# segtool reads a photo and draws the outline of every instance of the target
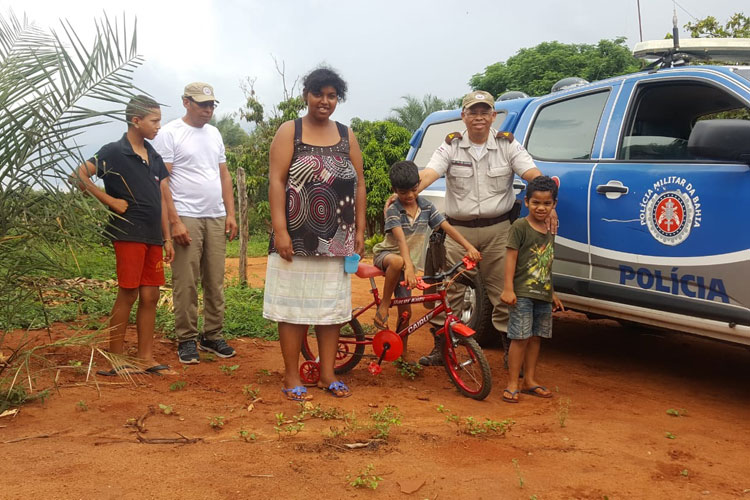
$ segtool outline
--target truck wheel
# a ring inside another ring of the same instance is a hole
[[[477,332],[473,337],[482,347],[490,347],[498,344],[499,338],[498,333],[493,326],[492,319],[493,307],[486,292],[482,277],[478,272],[471,276],[461,275],[456,282],[465,286],[464,293],[464,300],[461,309],[454,312],[462,322]]]
[[[461,321],[476,332],[473,338],[483,347],[490,347],[496,345],[500,339],[499,333],[494,328],[492,322],[492,305],[487,295],[481,275],[475,272],[473,278],[462,275],[457,279],[457,283],[465,286],[464,301],[460,310],[453,311]],[[424,275],[431,275],[440,270],[435,268],[432,257],[432,248],[428,247],[424,264]]]

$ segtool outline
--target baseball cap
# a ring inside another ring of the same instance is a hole
[[[495,102],[493,96],[489,93],[485,91],[474,91],[464,96],[462,103],[462,108],[465,109],[470,107],[476,104],[481,103],[487,104],[494,109]]]
[[[214,95],[214,91],[212,86],[203,82],[194,82],[185,86],[184,92],[183,96],[191,98],[196,102],[214,101],[218,103]]]

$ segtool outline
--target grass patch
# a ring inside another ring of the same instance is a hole
[[[227,338],[246,337],[255,337],[270,340],[278,340],[278,334],[276,324],[262,317],[263,301],[263,289],[237,285],[231,285],[225,289],[225,299],[226,303],[224,325],[224,333]]]
[[[248,241],[247,254],[248,257],[262,257],[268,255],[269,236],[264,233],[262,234],[251,234]],[[227,242],[226,249],[226,256],[235,258],[239,257],[239,250],[240,246],[238,238],[234,240]]]
[[[0,330],[43,328],[52,323],[81,321],[81,327],[98,330],[110,315],[117,293],[114,253],[110,243],[105,241],[70,247],[56,248],[55,254],[62,260],[60,268],[53,278],[49,272],[41,272],[42,277],[36,281],[41,289],[37,291],[33,284],[19,287],[13,297],[7,296],[0,298],[0,308],[9,310],[8,314],[0,314]],[[225,316],[225,333],[228,338],[245,337],[257,337],[277,341],[278,335],[275,324],[262,318],[263,290],[227,283],[225,290],[226,311]],[[162,288],[156,319],[156,329],[171,339],[174,335],[174,316],[170,289]],[[268,235],[252,235],[248,249],[248,256],[263,256],[267,254]],[[227,244],[227,256],[236,256],[239,248],[239,243],[234,241]],[[171,283],[171,267],[165,266],[166,283]],[[137,302],[132,309],[129,321],[134,325],[137,307]],[[79,284],[75,278],[97,281],[83,281]],[[44,299],[44,305],[40,299],[39,291]],[[198,326],[202,328],[202,316]]]

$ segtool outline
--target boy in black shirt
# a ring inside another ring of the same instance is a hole
[[[160,127],[161,114],[159,104],[149,97],[139,95],[131,99],[126,108],[127,131],[120,140],[104,145],[96,155],[78,168],[76,181],[79,188],[90,193],[114,212],[109,221],[107,231],[115,250],[118,284],[118,294],[111,314],[109,352],[116,355],[124,355],[124,337],[131,309],[135,301],[139,300],[136,316],[138,343],[137,357],[140,368],[125,364],[118,364],[111,370],[97,372],[103,375],[114,375],[118,373],[157,373],[170,370],[168,366],[160,364],[153,357],[153,337],[156,309],[159,297],[159,287],[165,283],[163,265],[172,261],[174,255],[167,216],[165,191],[169,194],[168,173],[162,159],[145,139],[154,139]],[[105,192],[94,185],[90,177],[95,174],[104,181]]]

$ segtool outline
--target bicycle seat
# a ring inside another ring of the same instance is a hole
[[[373,265],[368,264],[360,263],[357,270],[356,275],[361,278],[371,278],[380,276],[384,276],[384,272],[377,267]]]

